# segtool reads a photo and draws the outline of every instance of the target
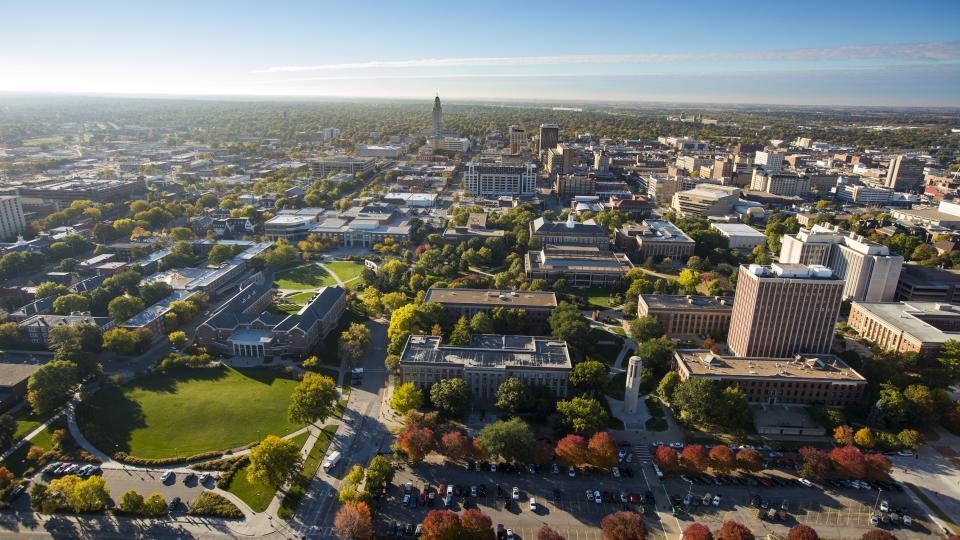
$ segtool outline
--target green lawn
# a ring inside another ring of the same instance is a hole
[[[304,292],[291,295],[284,298],[288,302],[302,306],[307,304],[308,301],[315,296],[315,292]]]
[[[29,407],[25,407],[13,414],[13,416],[17,423],[17,429],[14,438],[15,441],[24,437],[42,424],[46,417],[33,414],[31,409]]]
[[[245,502],[250,508],[256,512],[262,512],[266,510],[276,490],[264,484],[256,483],[251,483],[247,477],[249,464],[236,471],[227,490]]]
[[[257,441],[269,434],[284,436],[304,426],[288,422],[286,414],[290,395],[297,382],[268,369],[248,369],[213,368],[209,369],[184,369],[165,374],[151,375],[120,387],[105,387],[81,404],[77,411],[78,421],[83,432],[92,443],[107,453],[122,451],[137,457],[152,458],[193,455],[202,452],[235,448]]]
[[[277,515],[282,518],[292,516],[304,494],[311,480],[319,468],[337,429],[338,425],[328,425],[323,428],[314,445],[310,450],[305,460],[300,474],[295,478],[283,499]]]
[[[58,429],[67,429],[67,424],[65,418],[60,417],[49,425],[46,429],[38,434],[32,439],[23,445],[5,459],[2,463],[6,467],[17,476],[21,476],[32,464],[26,460],[26,456],[32,446],[38,446],[46,450],[53,449],[52,432]]]
[[[278,273],[274,284],[278,289],[301,290],[314,289],[325,286],[331,286],[336,284],[336,280],[326,270],[312,263],[307,263]]]
[[[325,263],[325,266],[339,277],[342,282],[347,282],[361,275],[364,265],[350,261],[332,261],[334,262]]]
[[[297,444],[298,447],[302,448],[306,441],[310,433],[306,431],[294,437],[290,438],[291,441]]]
[[[586,294],[589,304],[600,309],[606,309],[610,308],[610,290],[607,288],[590,288],[586,290]]]

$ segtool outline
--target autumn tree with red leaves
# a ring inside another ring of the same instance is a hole
[[[587,463],[589,453],[586,439],[582,436],[570,434],[564,437],[558,441],[556,448],[557,459],[565,466],[581,466]]]
[[[883,455],[878,453],[871,453],[864,456],[866,468],[866,478],[869,480],[884,480],[888,478],[892,470],[892,465],[889,459]]]
[[[798,471],[801,477],[811,480],[821,480],[829,472],[831,465],[830,458],[827,453],[822,450],[811,447],[803,447],[798,450],[801,462]]]
[[[646,530],[644,522],[641,516],[634,512],[622,511],[605,516],[600,523],[603,540],[645,540],[646,536]]]
[[[811,527],[804,524],[797,524],[788,531],[787,540],[819,540],[819,534]]]
[[[433,450],[435,446],[433,429],[424,427],[408,426],[399,433],[396,438],[396,446],[407,456],[407,460],[411,463],[419,463]]]
[[[335,516],[334,523],[334,528],[339,538],[346,540],[371,540],[374,536],[371,513],[368,506],[363,502],[352,503],[348,502],[342,506]]]
[[[422,523],[422,538],[425,540],[457,540],[461,537],[462,531],[459,516],[454,512],[447,510],[432,510],[426,516]]]
[[[746,472],[759,472],[763,466],[763,459],[757,450],[749,448],[739,450],[736,454],[736,463],[739,470]]]
[[[863,455],[859,449],[851,445],[834,448],[829,455],[835,471],[840,475],[847,478],[856,479],[861,479],[865,478],[867,471],[867,466]]]
[[[736,457],[733,451],[725,445],[717,445],[709,451],[709,460],[711,468],[719,472],[728,472],[736,466]]]
[[[677,453],[674,449],[664,445],[660,445],[656,449],[653,456],[654,461],[663,472],[669,472],[676,471],[679,467],[679,458]]]
[[[460,514],[460,525],[462,532],[461,537],[465,540],[493,540],[495,535],[491,518],[481,511],[474,508],[466,510]]]
[[[709,528],[699,523],[693,523],[684,529],[681,540],[713,540],[713,535]]]
[[[473,455],[473,445],[471,439],[463,433],[459,431],[451,431],[446,433],[441,437],[440,444],[440,452],[445,456],[454,460],[465,460]]]
[[[895,536],[891,533],[887,531],[880,529],[873,529],[868,531],[861,536],[861,540],[895,540]]]
[[[594,466],[605,469],[612,469],[618,463],[618,450],[616,442],[610,434],[606,432],[596,432],[590,439],[588,444],[589,456],[589,462]]]
[[[708,467],[710,462],[708,453],[702,445],[689,445],[684,448],[680,455],[679,461],[682,468],[691,473],[700,473],[705,471]]]
[[[750,529],[744,525],[736,521],[728,520],[722,524],[721,528],[713,535],[716,540],[754,540],[754,536]]]
[[[554,530],[547,525],[543,525],[537,532],[537,540],[566,540],[564,537]]]

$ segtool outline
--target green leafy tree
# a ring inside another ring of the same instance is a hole
[[[639,317],[633,320],[630,325],[630,337],[640,343],[645,342],[649,340],[658,338],[664,335],[662,326],[659,319],[655,316]]]
[[[496,395],[496,406],[503,411],[512,416],[517,414],[527,402],[529,398],[529,392],[527,387],[519,378],[513,377],[509,377],[499,386]]]
[[[44,298],[51,296],[62,296],[68,292],[68,288],[64,285],[54,282],[43,282],[36,286],[35,295],[37,299]]]
[[[606,365],[598,361],[588,360],[575,365],[570,376],[570,383],[575,387],[584,390],[589,390],[596,391],[602,389],[606,383],[608,378],[608,369]]]
[[[56,314],[64,315],[68,315],[75,312],[85,312],[90,310],[90,299],[84,295],[76,294],[65,294],[55,299],[52,308]]]
[[[128,514],[140,514],[143,512],[145,501],[143,495],[132,489],[123,494],[119,506],[121,511]]]
[[[496,332],[492,318],[482,311],[475,314],[470,321],[470,330],[472,334],[493,334]]]
[[[308,371],[294,389],[288,409],[288,417],[292,422],[305,423],[321,422],[331,415],[335,404],[339,396],[336,387],[336,383],[328,376]]]
[[[108,313],[116,322],[123,322],[128,320],[144,310],[144,302],[139,298],[132,296],[125,296],[119,296],[110,301],[108,305]]]
[[[558,306],[549,316],[548,321],[554,337],[564,340],[573,346],[579,348],[584,348],[587,344],[589,329],[589,325],[575,305],[567,302],[561,302]]]
[[[485,426],[477,436],[477,443],[488,455],[519,463],[530,463],[533,458],[533,450],[536,440],[529,426],[522,420],[518,418],[513,418],[509,420],[500,420]]]
[[[672,402],[674,393],[681,382],[679,374],[673,371],[670,371],[663,377],[658,385],[657,392],[660,397],[668,403]]]
[[[425,398],[422,390],[414,382],[408,382],[402,384],[394,389],[390,402],[391,407],[400,414],[406,414],[408,411],[422,408]]]
[[[604,428],[608,421],[607,414],[601,403],[596,399],[582,396],[578,396],[568,400],[557,402],[556,408],[566,426],[572,431],[579,433],[590,433],[598,431]]]
[[[154,492],[145,500],[142,508],[142,512],[145,516],[156,517],[162,516],[167,514],[167,503],[163,496],[158,493]]]
[[[455,346],[465,346],[469,344],[471,339],[470,325],[466,318],[467,317],[460,317],[451,333],[449,340],[449,344]]]
[[[430,387],[430,399],[432,404],[440,411],[447,416],[453,418],[461,417],[466,411],[470,403],[471,394],[465,381],[460,378],[451,378],[437,381]]]
[[[17,421],[9,414],[0,415],[0,448],[8,448],[13,442],[17,429]]]
[[[249,455],[250,463],[247,474],[249,481],[253,483],[260,482],[276,488],[298,473],[301,463],[300,448],[295,442],[272,435],[269,435],[255,447],[251,451]]]
[[[53,409],[66,401],[72,388],[79,383],[77,364],[68,361],[54,360],[42,366],[30,376],[27,389],[27,399],[34,413],[43,414]]]

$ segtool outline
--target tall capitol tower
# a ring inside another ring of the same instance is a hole
[[[433,124],[433,135],[435,139],[442,140],[444,135],[443,130],[442,108],[439,96],[436,96],[432,112]]]

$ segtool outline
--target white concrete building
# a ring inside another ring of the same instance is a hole
[[[757,151],[755,154],[754,164],[762,167],[770,173],[781,172],[784,158],[784,153],[779,152]]]
[[[13,239],[26,228],[26,224],[21,203],[18,196],[0,196],[0,240],[5,239]]]
[[[729,240],[729,249],[734,249],[750,251],[756,246],[766,243],[766,236],[752,227],[748,225],[740,223],[712,223],[711,227]]]
[[[536,169],[533,163],[522,165],[480,164],[472,162],[467,164],[463,177],[464,189],[468,194],[477,196],[528,195],[536,193],[536,182],[537,178]]]

